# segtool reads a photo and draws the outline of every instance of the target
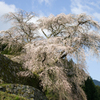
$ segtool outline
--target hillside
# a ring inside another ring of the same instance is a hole
[[[94,84],[100,86],[100,81],[96,80],[93,80]]]
[[[26,98],[29,99],[34,100],[32,99],[37,100],[47,100],[47,99],[44,95],[39,89],[38,85],[39,81],[35,74],[34,73],[32,77],[32,73],[31,73],[28,71],[27,71],[23,68],[22,68],[21,64],[18,63],[11,60],[5,56],[1,54],[0,55],[0,100],[4,100],[5,97],[5,100],[27,100],[25,99]],[[28,75],[22,76],[20,75],[20,73],[25,73]],[[30,75],[30,73],[31,74],[31,78]],[[23,98],[21,97],[25,97],[25,98]],[[15,99],[18,98],[20,99]],[[15,95],[12,95],[13,94]]]
[[[33,100],[38,100],[36,99],[35,98],[39,97],[37,98],[40,98],[42,95],[42,99],[38,99],[39,100],[46,100],[46,98],[47,97],[50,100],[57,100],[55,99],[57,95],[57,94],[54,95],[52,91],[49,95],[49,93],[47,90],[45,93],[46,97],[44,95],[43,94],[41,91],[41,89],[43,88],[39,87],[39,80],[37,75],[27,70],[27,71],[17,62],[12,61],[12,60],[5,56],[1,54],[0,55],[0,79],[3,79],[1,80],[0,91],[0,95],[2,95],[2,91],[3,92],[7,91],[7,93],[16,94],[16,95],[15,99],[16,98],[18,94],[19,95],[24,97],[30,98],[30,94],[28,97],[27,96],[28,92],[30,92],[32,88],[36,88],[34,90],[33,96],[32,95],[31,93],[31,96],[35,99]],[[72,84],[75,77],[74,76],[73,70],[74,71],[75,71],[75,67],[71,67],[76,65],[71,61],[72,62],[68,62],[68,66],[69,66],[68,68],[70,69],[67,74],[68,82],[72,87],[71,89],[71,93],[70,95],[68,94],[69,99],[67,100],[74,100],[74,98],[77,98],[77,100],[80,100],[82,94],[83,95],[85,95],[83,91],[80,87],[78,87],[82,93],[81,95],[78,94],[76,94],[80,92],[74,88],[76,88],[76,83]],[[27,89],[27,91],[25,93],[23,92],[24,90],[22,89]],[[9,98],[12,96],[7,97]],[[3,98],[5,96],[1,97]],[[29,87],[32,86],[31,88]],[[26,72],[26,76],[25,74]],[[5,93],[4,95],[6,95]],[[43,99],[44,97],[45,99]],[[81,99],[83,100],[83,98]],[[4,99],[0,99],[2,100]],[[7,100],[9,100],[8,98]],[[22,100],[21,98],[20,100]],[[82,72],[83,74],[83,71]],[[28,86],[28,89],[27,88]]]

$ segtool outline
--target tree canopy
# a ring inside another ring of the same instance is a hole
[[[3,34],[1,39],[4,40],[0,43],[5,44],[3,43],[8,44],[9,49],[10,47],[15,48],[16,46],[16,49],[19,48],[25,44],[32,41],[34,39],[38,38],[40,37],[36,35],[37,31],[37,25],[32,22],[31,23],[32,18],[36,17],[36,14],[34,12],[30,12],[30,13],[23,10],[19,10],[18,12],[10,12],[2,16],[2,18],[6,20],[6,22],[7,22],[11,21],[12,23],[12,27],[9,29],[5,31],[4,29],[4,31],[0,31],[1,34]]]

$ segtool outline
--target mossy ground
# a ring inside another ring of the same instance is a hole
[[[10,94],[5,92],[0,91],[0,100],[28,100],[28,99],[14,94]],[[0,86],[4,86],[9,85],[11,84],[4,83],[2,84],[0,84]]]
[[[14,94],[10,94],[5,92],[1,92],[0,90],[0,100],[29,100],[25,98]]]
[[[13,69],[16,65],[20,71],[21,71],[25,70],[23,69],[21,64],[18,63],[11,60],[11,58],[15,56],[16,55],[10,55],[4,54],[1,56],[1,60],[2,64],[1,63],[0,67],[4,68],[6,68],[2,70],[6,76],[7,73],[7,76],[10,76],[8,77],[7,78],[8,78],[11,76],[13,77],[13,76],[10,72],[11,69],[12,71],[11,72],[15,71]],[[11,83],[23,84],[24,85],[28,85],[36,88],[40,90],[41,92],[43,87],[39,87],[40,79],[39,81],[39,76],[37,72],[36,72],[34,73],[33,74],[34,77],[30,78],[32,77],[26,77],[26,78],[24,77],[20,77],[17,79],[21,80],[17,82],[15,77],[10,80],[14,81]],[[28,100],[20,97],[21,96],[16,95],[8,94],[5,92],[0,92],[0,100]],[[59,98],[58,94],[56,94],[52,91],[46,90],[48,91],[45,91],[44,93],[49,100],[58,100],[59,99],[58,96]],[[11,82],[9,81],[10,82],[6,81],[6,84],[1,84],[0,86],[9,85],[7,84]],[[10,70],[8,66],[13,66],[12,70],[11,68]],[[6,79],[6,77],[4,77],[0,76],[3,77],[1,79],[5,80]]]

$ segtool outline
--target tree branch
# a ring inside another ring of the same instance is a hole
[[[42,28],[41,30],[47,39],[49,38],[45,33]]]

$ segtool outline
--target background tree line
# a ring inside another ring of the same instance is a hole
[[[100,100],[100,86],[94,84],[94,83],[91,77],[88,77],[86,81],[85,82],[85,83],[82,87],[85,92],[87,96],[87,100]]]

